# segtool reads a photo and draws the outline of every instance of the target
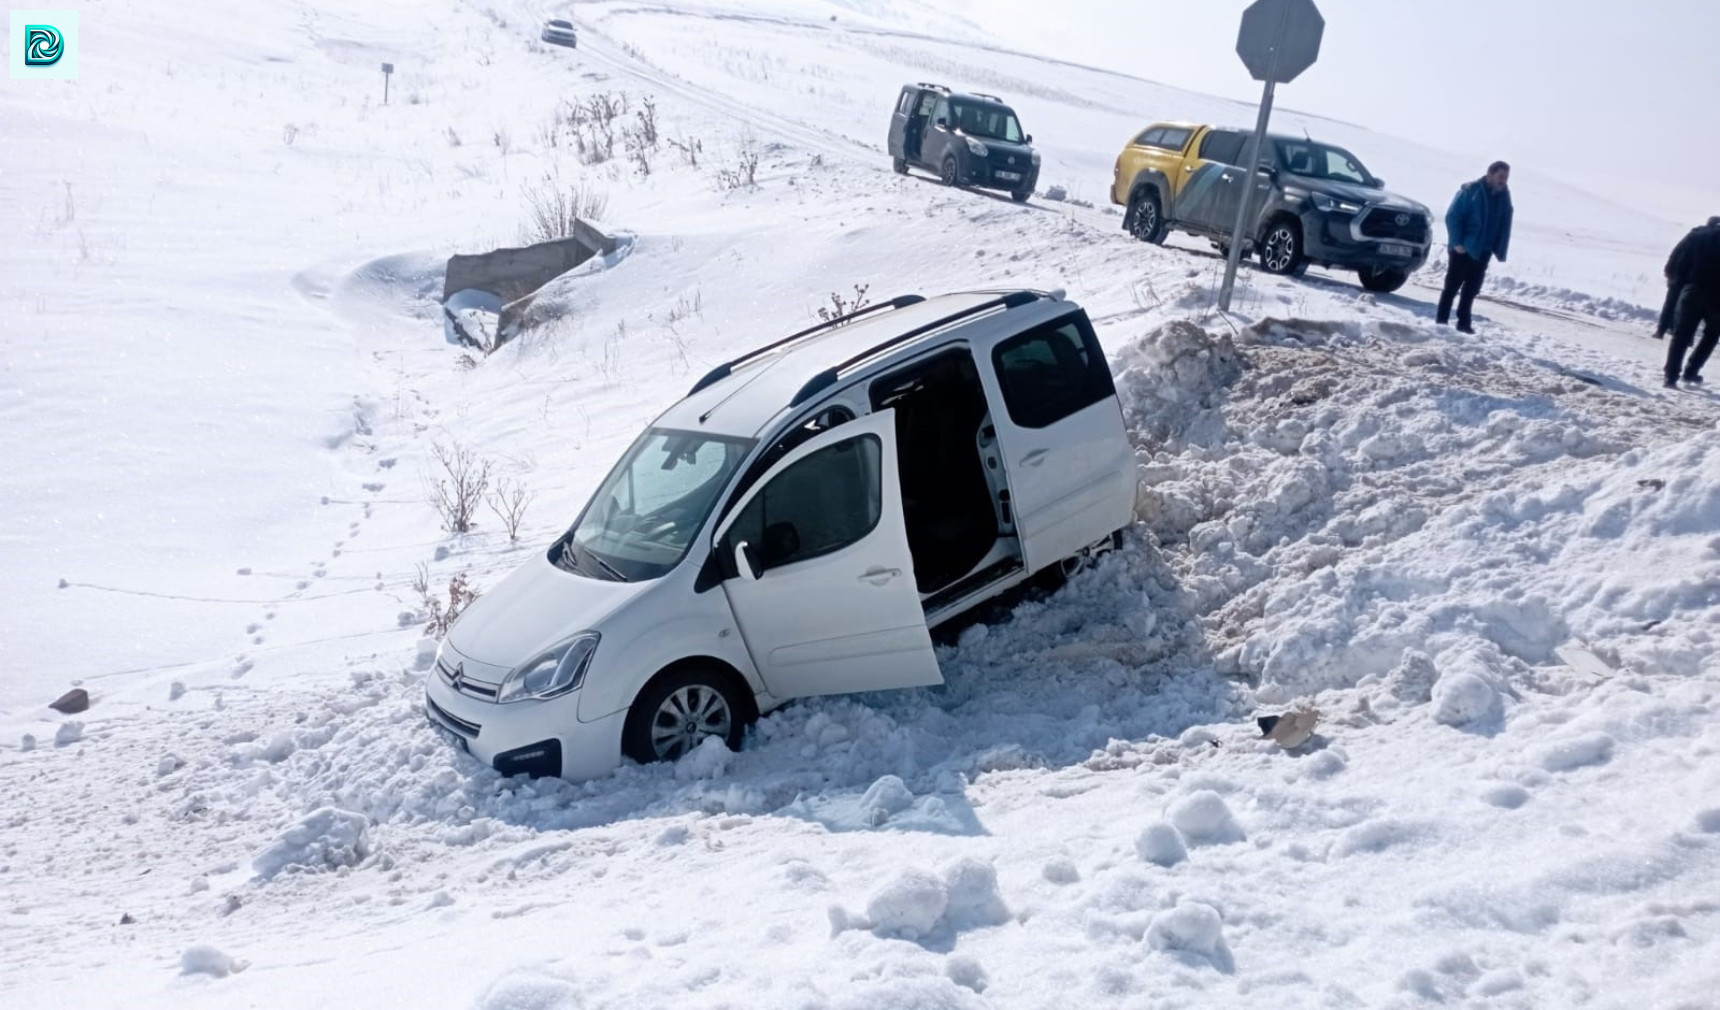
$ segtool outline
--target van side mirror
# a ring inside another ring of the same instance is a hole
[[[1384,189],[1386,185],[1385,181],[1382,179],[1376,178],[1372,180],[1371,188]]]
[[[1025,136],[1025,143],[1029,145],[1033,144],[1033,137],[1030,133]]]
[[[737,541],[734,548],[734,564],[737,575],[749,581],[758,581],[759,574],[751,556],[750,545],[745,541]]]

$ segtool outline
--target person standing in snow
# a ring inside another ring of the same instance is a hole
[[[1490,258],[1506,261],[1512,228],[1513,208],[1508,186],[1510,167],[1505,161],[1495,161],[1483,178],[1463,185],[1450,205],[1445,219],[1448,232],[1449,262],[1444,288],[1439,301],[1436,322],[1445,326],[1450,318],[1453,302],[1457,299],[1457,330],[1473,334],[1471,314],[1473,303],[1481,288]]]
[[[1680,380],[1687,384],[1698,386],[1702,384],[1701,371],[1720,339],[1720,227],[1705,227],[1690,240],[1684,264],[1686,272],[1678,303],[1673,339],[1669,343],[1665,371],[1665,387],[1676,388]],[[1699,326],[1703,328],[1703,338],[1686,362],[1685,355],[1691,346]]]
[[[1674,328],[1676,321],[1676,311],[1688,269],[1689,248],[1704,230],[1720,227],[1720,215],[1708,219],[1707,224],[1693,229],[1672,251],[1664,271],[1668,286],[1668,292],[1658,322],[1654,338],[1661,339]]]

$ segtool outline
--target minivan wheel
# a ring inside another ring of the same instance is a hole
[[[1156,244],[1164,242],[1166,230],[1158,195],[1149,189],[1132,195],[1124,222],[1126,230],[1137,239]]]
[[[693,668],[658,677],[641,692],[630,709],[624,729],[622,747],[624,755],[640,763],[678,760],[713,736],[720,738],[732,750],[739,750],[746,723],[742,704],[733,694],[728,678],[709,669]]]
[[[1288,220],[1279,220],[1270,225],[1260,249],[1261,264],[1269,272],[1282,275],[1298,274],[1306,263],[1302,245],[1302,237],[1297,226]]]
[[[908,165],[905,158],[893,158],[893,169],[898,174],[906,174],[908,171]]]
[[[1384,293],[1395,292],[1407,282],[1409,275],[1407,271],[1381,267],[1364,267],[1359,270],[1360,283],[1368,291]]]
[[[1010,195],[1013,201],[1019,203],[1025,202],[1032,194],[1031,188],[1012,191]]]
[[[954,186],[958,184],[958,167],[954,157],[946,157],[941,166],[940,181],[947,186]]]

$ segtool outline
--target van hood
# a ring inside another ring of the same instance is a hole
[[[590,578],[563,571],[549,562],[546,551],[538,553],[473,602],[449,630],[448,641],[455,651],[478,662],[511,669],[575,634],[593,629],[616,610],[646,592],[656,582],[617,582]]]

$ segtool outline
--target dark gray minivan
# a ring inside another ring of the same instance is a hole
[[[1032,136],[1024,133],[1014,110],[993,95],[957,93],[940,84],[921,83],[902,87],[889,127],[888,147],[896,173],[906,173],[911,166],[935,172],[944,184],[1008,191],[1016,202],[1024,201],[1035,191],[1041,156],[1031,147]]]

